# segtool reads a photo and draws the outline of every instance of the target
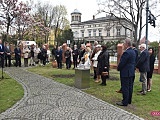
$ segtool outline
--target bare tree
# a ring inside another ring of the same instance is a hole
[[[66,6],[60,5],[54,6],[48,3],[44,4],[43,4],[39,2],[40,3],[36,4],[36,6],[37,10],[36,15],[37,13],[43,22],[44,26],[49,28],[52,29],[53,27],[54,31],[55,40],[58,44],[58,40],[57,38],[60,33],[61,35],[62,30],[67,26],[65,25],[69,25],[69,23],[67,19],[66,20],[67,11],[65,7]],[[48,41],[49,33],[50,32],[46,33],[45,40],[46,44]]]
[[[144,27],[146,23],[142,20],[146,18],[143,14],[143,11],[144,13],[146,9],[145,3],[146,5],[146,0],[99,0],[98,3],[100,7],[100,11],[101,11],[114,15],[120,22],[123,27],[130,30],[132,33],[132,38],[135,40],[133,41],[138,43],[137,44],[139,43],[141,36],[143,27]],[[131,23],[133,27],[128,27],[123,25],[120,20],[122,18],[124,18]],[[154,8],[156,4],[156,1],[154,0],[152,0],[152,3],[150,5],[151,8]]]
[[[67,11],[65,6],[61,5],[56,5],[58,6],[54,7],[55,14],[53,22],[54,27],[55,39],[57,43],[57,47],[59,43],[57,38],[59,35],[59,33],[60,35],[63,29],[64,31],[64,29],[68,24],[68,20],[66,19]]]

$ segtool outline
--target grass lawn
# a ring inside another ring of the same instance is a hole
[[[22,86],[16,81],[4,73],[4,78],[2,81],[0,78],[0,113],[4,112],[4,111],[12,106],[19,100],[23,97],[24,93]],[[0,72],[1,73],[1,70]],[[1,77],[1,74],[0,75]]]
[[[137,91],[141,90],[141,84],[139,81],[139,73],[136,73],[136,76],[134,86],[133,99],[132,104],[127,107],[119,107],[121,108],[132,113],[137,115],[147,120],[158,120],[160,119],[160,115],[159,117],[153,117],[150,113],[153,111],[160,111],[160,105],[159,107],[160,97],[160,75],[156,74],[153,75],[153,82],[152,91],[147,93],[147,95],[142,95],[144,96],[138,95],[137,96]],[[93,72],[91,69],[90,82],[90,88],[88,89],[82,90],[85,92],[94,96],[107,102],[116,106],[115,102],[123,100],[122,99],[122,95],[118,93],[115,92],[115,91],[120,89],[119,73],[117,70],[113,69],[111,69],[110,72],[110,78],[111,79],[107,80],[107,86],[100,86],[99,83],[95,83],[93,77]],[[51,65],[48,65],[44,67],[34,67],[29,69],[29,71],[31,71],[46,77],[53,79],[53,80],[67,85],[73,87],[74,85],[74,77],[75,71],[71,69],[69,70],[64,69],[66,68],[60,69],[54,68],[53,69]]]

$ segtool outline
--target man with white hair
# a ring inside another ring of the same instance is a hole
[[[138,47],[140,47],[140,50],[141,52],[137,62],[136,66],[139,70],[140,74],[140,79],[142,83],[142,90],[137,94],[142,95],[146,95],[147,89],[147,71],[148,73],[150,69],[149,66],[149,54],[147,49],[146,48],[146,44],[142,44]]]

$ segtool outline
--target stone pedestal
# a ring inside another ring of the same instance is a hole
[[[90,79],[90,69],[82,69],[80,68],[78,69],[79,68],[75,69],[75,81],[74,85],[76,88],[83,89],[88,88],[91,86],[89,85]]]
[[[159,43],[158,52],[158,74],[160,74],[160,45]]]

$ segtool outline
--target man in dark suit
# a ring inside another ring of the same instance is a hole
[[[72,52],[73,59],[74,69],[77,67],[78,62],[78,58],[79,52],[77,48],[77,45],[74,45],[74,48]]]
[[[5,66],[8,67],[6,66],[10,67],[11,65],[11,52],[12,54],[11,49],[8,42],[5,44],[4,50],[5,48]]]
[[[3,69],[4,67],[4,56],[5,58],[4,53],[4,45],[2,44],[2,40],[0,38],[0,65]]]
[[[120,77],[122,90],[123,100],[121,102],[117,102],[116,104],[122,106],[128,106],[126,105],[131,104],[132,100],[133,86],[134,79],[133,79],[135,75],[135,63],[136,55],[133,49],[132,48],[131,40],[129,39],[125,39],[124,44],[124,48],[125,50],[121,57],[120,62],[117,68],[119,72],[120,70]]]
[[[55,53],[56,53],[56,57],[57,63],[59,69],[62,69],[62,50],[60,46],[59,46]]]
[[[134,43],[132,43],[132,48],[135,52],[136,56],[136,60],[135,60],[137,64],[138,57],[138,53],[139,53],[136,47],[136,44]]]
[[[140,50],[141,52],[137,62],[136,66],[139,70],[140,74],[140,79],[142,82],[142,91],[139,91],[141,92],[137,94],[142,95],[146,95],[147,89],[147,72],[151,71],[150,70],[149,63],[149,54],[147,49],[146,48],[146,44],[141,44],[140,46]]]
[[[138,51],[136,47],[136,44],[134,43],[132,43],[132,48],[134,51],[136,55],[135,63],[137,63],[138,57]],[[122,89],[120,87],[120,90],[115,91],[118,93],[122,93]],[[132,78],[135,79],[135,76]],[[135,69],[136,69],[136,68],[135,67]]]
[[[19,44],[14,50],[16,63],[16,68],[17,66],[21,67],[21,50]]]

